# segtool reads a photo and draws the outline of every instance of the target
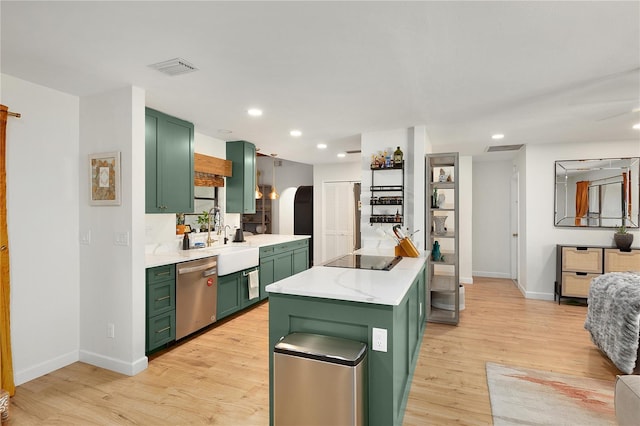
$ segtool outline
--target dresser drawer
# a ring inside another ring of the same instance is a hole
[[[640,250],[633,250],[630,252],[623,252],[617,249],[605,249],[605,272],[627,272],[629,271],[640,272]]]
[[[583,272],[601,274],[602,272],[602,248],[592,248],[580,249],[577,247],[562,247],[562,271]]]
[[[562,287],[561,296],[586,298],[588,297],[591,280],[595,277],[599,276],[599,274],[587,274],[585,275],[568,272],[562,272]]]

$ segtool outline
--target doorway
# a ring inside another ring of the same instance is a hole
[[[339,256],[353,252],[356,246],[356,215],[358,211],[356,207],[355,186],[360,184],[357,182],[327,182],[323,183],[322,192],[323,205],[322,208],[322,226],[324,243],[322,249],[321,263]]]
[[[514,170],[511,180],[510,197],[510,214],[511,242],[510,246],[511,258],[511,277],[518,286],[519,284],[519,267],[520,251],[519,238],[520,232],[519,209],[519,171]]]

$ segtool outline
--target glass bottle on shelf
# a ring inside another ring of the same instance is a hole
[[[400,148],[399,146],[398,146],[393,155],[393,161],[394,167],[399,168],[401,168],[403,163],[403,153]]]

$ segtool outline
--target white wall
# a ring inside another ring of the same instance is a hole
[[[473,177],[473,166],[472,157],[468,156],[459,156],[459,183],[458,187],[459,193],[459,250],[459,282],[466,284],[473,284],[473,271],[473,257],[473,187],[472,183]]]
[[[313,166],[313,177],[314,217],[314,264],[321,264],[322,248],[324,244],[324,239],[321,220],[323,209],[323,186],[325,182],[360,182],[361,176],[361,163],[359,162],[343,162],[332,164],[321,164]]]
[[[501,161],[479,161],[473,162],[473,176],[472,180],[473,204],[472,232],[473,238],[473,275],[483,277],[511,278],[511,260],[510,203],[510,186],[513,169],[513,164],[511,160],[503,160]]]
[[[293,204],[295,191],[299,186],[308,186],[313,185],[313,166],[306,164],[280,159],[276,159],[275,176],[276,187],[281,198],[271,201],[272,205],[272,234],[293,234],[293,212],[294,208]],[[257,167],[260,172],[260,184],[272,186],[273,182],[274,159],[268,157],[261,157],[257,157]]]
[[[524,282],[520,283],[527,298],[534,298],[552,300],[555,280],[555,244],[613,245],[613,229],[556,228],[553,224],[554,198],[554,161],[561,160],[590,159],[640,156],[640,143],[636,141],[619,141],[621,142],[529,145],[515,163],[522,167],[523,155],[526,169],[525,173],[520,169],[521,185],[525,187],[520,196],[521,203],[526,196],[526,205],[521,205],[521,227],[525,232],[523,256],[526,267],[524,274]],[[634,247],[640,247],[640,233],[637,228],[629,230],[634,234]],[[526,179],[522,178],[526,173]]]
[[[6,162],[7,170],[7,215],[9,235],[11,303],[11,330],[14,376],[17,385],[21,384],[78,360],[79,330],[79,251],[78,236],[79,200],[78,189],[79,173],[88,171],[77,167],[79,139],[78,129],[79,101],[76,97],[2,74],[2,102],[13,111],[21,113],[22,118],[8,118]]]
[[[80,360],[108,369],[131,375],[136,374],[146,368],[145,343],[145,275],[144,252],[145,171],[144,166],[145,152],[145,94],[143,90],[135,87],[127,87],[122,89],[80,98],[80,155],[78,167],[86,173],[89,154],[116,151],[121,153],[122,202],[120,206],[91,206],[88,202],[90,189],[88,179],[80,178],[80,236],[90,236],[90,242],[80,245]],[[128,236],[129,245],[116,245],[115,238],[119,234]],[[114,339],[107,337],[107,324],[113,324],[115,329]]]

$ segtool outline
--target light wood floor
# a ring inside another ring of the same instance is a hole
[[[9,425],[52,424],[125,424],[158,425],[167,424],[268,425],[268,303],[263,303],[243,314],[236,316],[151,359],[147,370],[131,378],[81,363],[76,363],[19,386],[11,402]],[[583,325],[587,307],[524,299],[510,280],[475,278],[475,284],[466,286],[466,306],[458,327],[428,323],[404,418],[404,425],[491,424],[491,411],[486,382],[485,365],[486,361],[614,381],[618,370],[593,346]]]

